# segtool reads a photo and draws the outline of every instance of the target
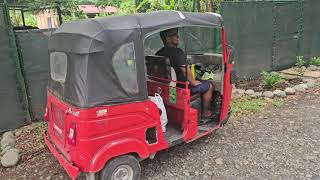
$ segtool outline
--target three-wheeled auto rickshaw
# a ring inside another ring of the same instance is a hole
[[[94,19],[87,19],[65,23],[52,34],[49,41],[49,62],[50,66],[46,110],[44,118],[48,123],[48,128],[44,136],[45,142],[50,150],[73,180],[84,174],[89,179],[139,179],[141,171],[139,161],[148,158],[153,158],[157,152],[164,150],[181,143],[188,143],[208,134],[226,123],[229,117],[229,107],[231,96],[231,73],[232,63],[229,59],[230,52],[226,47],[226,41],[222,18],[219,14],[211,13],[196,13],[173,11],[159,11],[150,13],[125,16],[116,16]],[[211,82],[214,88],[211,106],[214,114],[210,121],[201,122],[202,114],[201,94],[191,94],[187,82],[177,81],[174,70],[166,57],[156,56],[155,52],[163,46],[158,32],[172,28],[178,28],[180,37],[180,48],[185,52],[187,62],[192,66],[196,64],[201,67],[196,73],[205,71],[206,80]],[[148,97],[160,94],[168,117],[166,124],[161,123],[160,117],[163,111]]]

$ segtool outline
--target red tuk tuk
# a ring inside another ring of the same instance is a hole
[[[196,13],[173,11],[160,11],[150,13],[127,16],[116,16],[94,19],[89,19],[70,22],[64,24],[53,33],[49,41],[49,59],[50,67],[46,111],[44,118],[48,123],[48,128],[44,136],[45,142],[50,150],[73,180],[82,174],[86,175],[87,179],[139,179],[141,171],[139,161],[148,158],[153,158],[157,152],[181,143],[187,143],[197,139],[221,127],[229,119],[229,107],[231,96],[231,75],[232,63],[229,57],[231,51],[227,51],[225,34],[222,17],[218,14],[212,13]],[[212,76],[208,79],[214,85],[214,93],[212,101],[212,108],[214,115],[209,122],[201,123],[201,97],[197,94],[191,94],[187,82],[180,82],[175,79],[174,71],[165,57],[155,56],[154,52],[160,48],[162,44],[159,36],[159,32],[170,28],[178,28],[181,41],[181,47],[185,52],[189,64],[201,63]],[[148,96],[153,96],[157,92],[163,100],[168,121],[164,132],[160,118],[161,112],[156,104],[152,102]]]

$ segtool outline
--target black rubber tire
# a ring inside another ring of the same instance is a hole
[[[128,155],[124,155],[115,158],[109,161],[105,166],[100,172],[98,180],[111,180],[111,177],[113,173],[117,168],[118,167],[122,165],[127,165],[131,167],[133,171],[133,180],[139,180],[141,175],[141,168],[139,162],[134,156]]]

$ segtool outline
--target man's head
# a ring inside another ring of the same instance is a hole
[[[178,28],[171,28],[173,29],[168,29],[160,32],[160,36],[165,46],[176,47],[179,45],[179,41]]]

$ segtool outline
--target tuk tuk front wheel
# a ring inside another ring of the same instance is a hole
[[[109,161],[101,171],[99,176],[99,180],[138,180],[140,179],[141,171],[140,165],[138,160],[134,157],[130,155],[125,155],[123,156],[117,157]]]

